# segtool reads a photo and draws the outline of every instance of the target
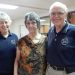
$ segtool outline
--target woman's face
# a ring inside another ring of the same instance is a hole
[[[68,14],[64,11],[65,10],[59,7],[53,7],[50,14],[50,18],[52,22],[55,26],[59,26],[63,25],[67,15]]]
[[[26,21],[26,26],[30,34],[35,33],[37,30],[37,24],[35,20],[30,20],[32,21]]]

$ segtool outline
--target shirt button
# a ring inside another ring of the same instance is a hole
[[[56,35],[57,37],[57,34]]]
[[[54,40],[56,41],[58,39],[55,38]]]

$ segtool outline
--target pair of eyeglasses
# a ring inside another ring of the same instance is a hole
[[[61,16],[65,13],[63,12],[53,12],[52,11],[51,16],[57,16],[55,15],[60,16]]]
[[[9,22],[5,21],[0,21],[0,24],[7,24]]]

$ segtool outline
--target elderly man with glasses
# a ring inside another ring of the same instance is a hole
[[[47,58],[46,56],[47,62],[47,66],[46,75],[75,75],[75,26],[71,24],[68,23],[66,19],[67,19],[68,8],[64,4],[59,2],[54,2],[56,3],[53,3],[50,7],[49,13],[51,22],[52,22],[54,26],[51,27],[48,33],[48,41],[46,42],[47,44],[46,43],[47,47],[47,55],[46,53]]]

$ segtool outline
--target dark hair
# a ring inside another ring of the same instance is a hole
[[[25,17],[25,23],[26,25],[26,21],[30,21],[35,20],[37,24],[38,29],[40,26],[40,19],[39,15],[38,15],[34,12],[30,12],[26,14]]]
[[[26,36],[20,39],[17,44],[19,48],[21,48],[23,44],[23,41],[28,47],[33,48],[35,47],[35,45],[31,39],[32,38],[27,37],[29,36],[27,34]]]

